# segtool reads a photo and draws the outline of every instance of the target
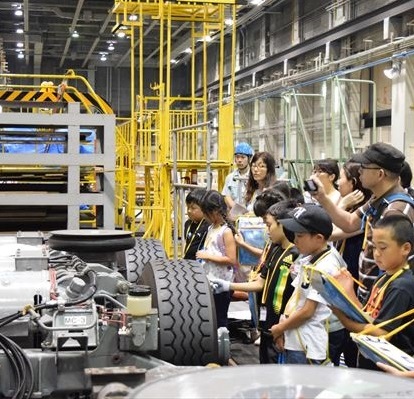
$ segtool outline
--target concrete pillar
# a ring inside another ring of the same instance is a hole
[[[414,58],[407,58],[402,62],[401,73],[392,80],[392,97],[391,108],[392,112],[391,139],[391,144],[393,145],[405,153],[408,153],[409,148],[414,144],[414,110],[412,109],[414,102],[414,93],[413,89],[414,75]]]

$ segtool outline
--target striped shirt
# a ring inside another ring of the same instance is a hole
[[[405,214],[414,224],[414,208],[408,203],[401,200],[397,200],[388,204],[383,204],[382,200],[392,194],[399,193],[405,193],[403,189],[399,187],[398,186],[386,193],[381,197],[377,199],[373,197],[366,203],[355,211],[362,220],[366,219],[365,227],[366,231],[366,235],[359,260],[359,281],[365,285],[366,289],[358,286],[358,295],[359,299],[364,305],[367,300],[369,293],[373,283],[380,273],[380,270],[374,260],[373,254],[372,231],[372,226],[378,220],[389,214]],[[376,211],[372,212],[373,208]]]

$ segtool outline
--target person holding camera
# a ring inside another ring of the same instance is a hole
[[[341,199],[341,195],[337,188],[337,181],[339,177],[339,168],[337,160],[329,158],[321,160],[315,161],[313,170],[312,175],[310,179],[305,181],[305,191],[312,192],[312,188],[307,189],[306,185],[312,185],[312,179],[315,175],[320,181],[324,188],[326,195],[330,198],[333,203],[338,204]],[[316,202],[309,193],[307,202]]]
[[[380,142],[371,145],[362,153],[355,155],[349,160],[360,165],[359,172],[362,186],[372,191],[372,197],[353,212],[348,212],[337,206],[325,192],[324,186],[317,175],[313,179],[317,189],[310,194],[324,207],[332,219],[333,223],[344,231],[349,233],[361,230],[365,230],[365,238],[362,248],[359,266],[359,280],[365,287],[358,287],[358,299],[365,305],[370,290],[379,273],[379,269],[373,257],[372,228],[378,220],[387,215],[396,214],[404,214],[414,223],[414,208],[410,203],[409,197],[400,184],[400,174],[405,158],[404,154],[392,145]]]

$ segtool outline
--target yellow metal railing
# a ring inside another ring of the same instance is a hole
[[[233,157],[233,103],[234,85],[236,0],[189,1],[185,0],[177,2],[148,0],[115,0],[112,12],[116,18],[115,30],[122,29],[130,38],[131,100],[131,117],[128,126],[129,134],[121,133],[125,141],[130,140],[131,146],[124,146],[118,141],[121,151],[117,156],[125,170],[119,174],[119,180],[128,188],[129,196],[124,201],[125,207],[135,203],[138,191],[140,198],[134,213],[141,215],[139,219],[131,221],[133,231],[144,230],[144,237],[153,237],[162,240],[168,255],[172,255],[172,224],[183,219],[185,215],[173,213],[172,198],[175,194],[175,181],[190,174],[193,169],[208,171],[212,168],[218,170],[219,186],[229,171]],[[208,119],[207,104],[207,77],[208,45],[205,39],[209,34],[214,36],[219,55],[217,72],[220,80],[217,117],[219,134],[217,140],[218,152],[214,160],[210,159],[207,125]],[[185,96],[177,97],[172,93],[172,67],[170,62],[173,52],[173,30],[177,21],[187,23],[190,35],[189,46],[191,51],[188,57],[189,69],[189,89]],[[145,64],[144,43],[146,39],[144,25],[147,20],[158,23],[158,40],[158,81],[150,86],[155,95],[148,96],[144,86],[146,69]],[[227,52],[231,54],[230,83],[224,91],[224,56]],[[231,41],[225,40],[226,27],[224,21],[229,16],[233,18],[233,27],[230,31]],[[134,22],[128,18],[133,13],[138,17]],[[172,176],[172,163],[178,176]],[[131,173],[140,177],[136,180],[132,178]],[[224,92],[229,92],[224,103]],[[135,192],[131,188],[132,181],[135,186]],[[172,131],[176,135],[173,144]]]

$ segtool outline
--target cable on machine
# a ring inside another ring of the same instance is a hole
[[[11,369],[12,370],[15,383],[15,390],[12,399],[18,399],[31,398],[34,390],[34,376],[32,364],[22,348],[20,348],[17,344],[7,337],[0,333],[0,347],[4,352],[10,363]]]

